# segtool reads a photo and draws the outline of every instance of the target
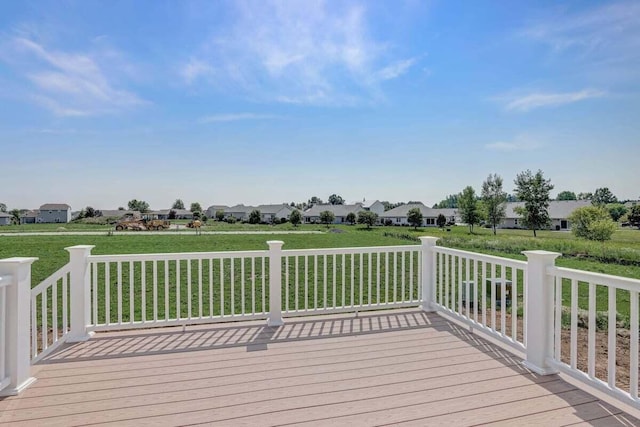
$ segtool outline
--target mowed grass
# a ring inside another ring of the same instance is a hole
[[[565,254],[556,261],[559,266],[640,279],[640,230],[617,230],[612,241],[602,244],[576,239],[571,233],[543,231],[535,239],[529,230],[499,230],[496,237],[488,229],[477,229],[471,235],[466,227],[451,227],[449,231],[434,228],[378,227],[368,230],[360,226],[342,226],[304,225],[296,228],[289,224],[274,226],[256,226],[245,224],[232,225],[215,223],[207,229],[230,231],[322,230],[325,234],[223,235],[178,235],[169,233],[154,235],[136,232],[123,236],[84,236],[0,236],[0,258],[19,256],[32,256],[40,259],[32,265],[32,282],[34,286],[69,261],[65,247],[82,244],[95,245],[94,254],[110,254],[262,250],[267,249],[267,240],[281,240],[285,242],[284,249],[302,249],[340,247],[357,247],[399,245],[415,245],[419,236],[429,235],[439,237],[439,245],[471,251],[524,260],[523,250],[541,249],[559,252]],[[629,306],[629,292],[618,291],[618,312],[628,316]],[[607,293],[605,287],[598,287],[597,310],[607,310]],[[582,309],[588,308],[588,284],[580,283],[579,304]],[[570,286],[563,286],[563,298],[566,306],[570,301]],[[87,226],[87,230],[101,230],[100,226]]]

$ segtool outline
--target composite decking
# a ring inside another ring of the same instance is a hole
[[[519,358],[435,314],[426,314],[416,310],[395,310],[375,313],[291,319],[282,327],[270,328],[259,322],[192,326],[184,328],[153,329],[98,334],[88,342],[66,345],[32,368],[38,381],[19,396],[0,400],[0,425],[62,426],[108,424],[120,426],[165,425],[318,425],[487,425],[586,425],[619,426],[640,425],[639,421],[555,376],[537,376],[523,367]]]

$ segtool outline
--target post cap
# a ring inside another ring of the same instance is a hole
[[[0,259],[0,263],[7,264],[30,264],[38,260],[40,258],[34,257],[11,257],[13,258]]]
[[[554,259],[560,256],[562,256],[562,253],[548,251],[542,250],[529,250],[527,251],[522,251],[521,253],[525,255],[529,259],[533,258],[537,258]]]
[[[427,244],[433,246],[435,246],[436,242],[440,239],[439,237],[427,236],[420,236],[419,239],[421,240],[422,244]]]
[[[265,242],[269,245],[270,248],[278,248],[283,246],[284,244],[284,242],[283,241],[275,240]]]

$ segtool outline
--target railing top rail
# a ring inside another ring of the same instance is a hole
[[[6,287],[10,285],[12,277],[11,275],[3,275],[5,276],[0,276],[0,288]]]
[[[547,268],[547,274],[554,276],[560,276],[564,278],[573,279],[584,282],[592,283],[605,286],[612,286],[616,288],[632,291],[640,291],[640,280],[605,274],[561,267],[552,266]]]
[[[52,282],[52,281],[56,281],[61,278],[64,274],[69,273],[71,269],[69,262],[45,279],[35,287],[31,289],[31,295],[37,295],[45,290]]]
[[[380,252],[386,252],[409,251],[418,250],[423,246],[419,245],[396,245],[392,246],[359,247],[331,248],[307,249],[291,249],[282,251],[283,255],[302,255],[306,254],[308,255],[343,254],[369,253]]]
[[[524,261],[490,255],[450,248],[439,246],[434,246],[434,252],[439,253],[454,255],[464,256],[468,258],[480,260],[492,263],[499,263],[511,267],[522,269],[526,268],[528,262]]]
[[[96,255],[89,255],[90,262],[113,262],[136,261],[152,261],[201,259],[234,258],[268,256],[269,250],[258,250],[256,251],[234,251],[202,252],[165,253],[137,254]]]

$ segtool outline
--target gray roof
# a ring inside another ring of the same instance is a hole
[[[160,210],[152,211],[149,213],[156,215],[169,215],[171,211],[174,211],[177,216],[186,216],[194,214],[190,211],[185,209],[162,209]]]
[[[289,213],[295,209],[287,204],[272,204],[270,205],[260,205],[255,209],[258,209],[261,213],[262,214],[274,214],[278,212],[283,209],[288,209]]]
[[[21,217],[37,217],[39,210],[31,210],[21,215]]]
[[[0,211],[0,217],[4,217],[5,218],[9,217],[9,218],[13,216],[7,213],[3,212]]]
[[[454,208],[432,208],[433,212],[437,217],[440,213],[446,217],[454,217],[458,215],[458,209]]]
[[[410,209],[417,208],[421,210],[423,217],[437,217],[439,213],[434,209],[426,206],[422,203],[408,204],[402,205],[385,212],[380,216],[383,218],[407,217]]]
[[[40,210],[64,210],[71,209],[70,205],[64,204],[47,203],[40,206]]]
[[[228,206],[224,205],[212,205],[208,207],[207,210],[215,210],[215,211],[219,210],[223,210],[223,211],[229,208]]]
[[[303,213],[303,217],[319,217],[321,212],[326,211],[332,212],[335,216],[342,217],[346,217],[350,213],[357,214],[359,211],[364,210],[361,204],[345,205],[318,204],[317,204],[312,207],[304,212]]]
[[[127,215],[129,215],[140,216],[140,212],[136,211],[128,210],[98,210],[101,214],[101,216],[106,217],[121,217]]]
[[[246,206],[242,204],[239,204],[225,209],[225,213],[248,213],[257,208],[253,206]]]
[[[569,217],[574,210],[578,208],[592,205],[591,200],[569,200],[565,201],[550,201],[548,210],[550,219],[565,219]],[[506,202],[506,218],[519,218],[522,217],[513,210],[517,207],[524,207],[524,202]]]

